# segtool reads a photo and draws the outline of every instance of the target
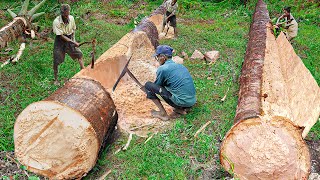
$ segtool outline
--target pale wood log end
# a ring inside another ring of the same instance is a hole
[[[265,120],[258,118],[254,118],[241,121],[235,124],[225,137],[221,147],[220,156],[221,163],[224,168],[236,177],[243,179],[303,179],[307,178],[310,172],[310,157],[309,150],[301,135],[302,129],[295,125],[288,119],[281,117],[275,117]]]

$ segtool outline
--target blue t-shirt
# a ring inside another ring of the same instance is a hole
[[[162,65],[157,69],[156,78],[155,84],[165,87],[172,95],[171,100],[177,105],[183,107],[189,107],[193,106],[196,102],[195,89],[194,85],[193,80],[187,68],[184,66],[180,64],[175,63],[172,59],[169,59]]]

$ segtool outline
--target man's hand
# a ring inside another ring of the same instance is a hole
[[[76,45],[74,46],[79,47],[80,43],[73,41],[72,42]]]

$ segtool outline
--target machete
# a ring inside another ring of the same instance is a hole
[[[90,54],[91,54],[91,67],[93,70],[95,61],[96,46],[96,39],[91,40],[93,41],[88,41],[79,43],[79,47],[85,44],[92,44],[92,50]]]

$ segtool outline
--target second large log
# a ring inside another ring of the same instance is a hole
[[[235,176],[241,179],[307,179],[310,172],[310,156],[308,148],[303,139],[307,134],[318,119],[320,111],[320,89],[313,77],[300,59],[294,52],[292,47],[283,34],[276,40],[272,33],[270,21],[266,5],[262,0],[259,0],[257,4],[250,30],[248,43],[244,62],[240,79],[240,87],[238,103],[235,119],[235,123],[226,135],[221,146],[220,157],[221,163],[223,167]]]

